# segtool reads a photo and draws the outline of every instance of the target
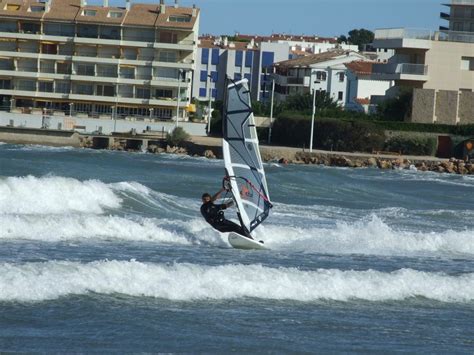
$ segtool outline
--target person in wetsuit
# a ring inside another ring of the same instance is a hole
[[[202,205],[200,209],[201,213],[207,222],[215,229],[221,232],[225,233],[230,232],[234,232],[251,239],[253,239],[245,229],[237,224],[225,218],[223,210],[227,209],[233,205],[233,201],[223,204],[214,204],[214,203],[226,189],[223,188],[213,196],[208,193],[204,193],[202,196]]]

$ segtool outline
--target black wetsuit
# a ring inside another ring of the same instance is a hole
[[[212,202],[206,202],[201,207],[201,213],[205,219],[212,227],[221,232],[225,233],[230,232],[234,232],[239,234],[243,236],[249,237],[245,230],[245,229],[233,222],[226,219],[225,218],[223,210],[228,207],[224,204],[215,204]]]

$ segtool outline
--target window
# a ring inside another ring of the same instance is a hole
[[[95,76],[95,71],[94,64],[78,64],[77,67],[77,75],[91,76]]]
[[[461,60],[461,70],[472,71],[474,71],[474,57],[462,57]]]
[[[57,54],[57,44],[43,43],[41,45],[41,53],[44,54]]]
[[[176,33],[168,32],[164,31],[166,32],[160,32],[159,38],[160,36],[160,42],[167,43],[177,43],[178,41],[177,35]]]
[[[115,90],[114,86],[110,85],[97,85],[96,95],[101,96],[115,96]]]
[[[272,52],[265,52],[265,50],[262,54],[262,68],[267,68],[271,66],[274,62],[274,53]]]
[[[201,64],[208,64],[209,62],[209,50],[208,48],[204,48],[202,49],[201,58]]]
[[[155,97],[159,99],[162,98],[172,98],[173,96],[173,91],[169,89],[156,89],[155,93]]]
[[[82,15],[85,16],[96,16],[97,11],[95,10],[83,10],[83,11]]]
[[[10,89],[11,87],[11,80],[1,79],[0,80],[0,89]]]
[[[217,89],[212,89],[211,92],[213,98],[216,98],[217,96]]]
[[[51,81],[52,82],[39,81],[38,90],[42,92],[53,92],[53,82]]]
[[[234,79],[235,81],[239,81],[243,78],[242,77],[241,73],[234,73]]]
[[[172,51],[160,51],[159,56],[159,61],[164,62],[172,62],[176,63],[177,61],[177,57],[176,52]]]
[[[41,29],[41,27],[39,23],[32,23],[26,22],[20,24],[22,31],[25,33],[37,34],[40,33]]]
[[[137,87],[136,90],[136,98],[146,99],[150,99],[150,90],[149,88],[141,87]]]
[[[215,83],[218,81],[218,72],[213,71],[213,72],[210,73],[211,77],[211,81]]]
[[[251,81],[251,74],[244,74],[244,78],[248,80],[249,84]]]
[[[251,67],[252,67],[253,56],[253,52],[251,51],[247,51],[245,55],[245,66],[250,68]]]
[[[113,18],[120,18],[124,15],[123,14],[122,12],[115,11],[111,11],[108,13],[108,17]]]
[[[29,12],[44,12],[45,10],[45,6],[31,6],[29,10],[31,11]]]
[[[18,88],[19,90],[30,91],[36,91],[36,82],[31,80],[19,80],[18,83]]]
[[[8,4],[5,6],[5,10],[10,11],[19,11],[20,9],[20,5],[14,4]]]
[[[56,82],[55,88],[55,92],[58,93],[69,93],[70,91],[70,84],[67,82]]]
[[[463,23],[461,22],[454,22],[453,26],[453,30],[456,31],[463,31]]]
[[[206,82],[207,80],[207,71],[201,71],[200,74],[200,81],[202,82]]]
[[[77,84],[76,89],[76,94],[85,95],[93,95],[93,85],[89,84]]]
[[[323,71],[317,71],[316,74],[316,78],[317,80],[326,81],[327,77],[327,73]]]
[[[206,97],[207,95],[206,88],[200,88],[199,91],[199,96],[202,97]]]
[[[235,66],[240,67],[242,66],[243,56],[243,52],[241,51],[236,51],[235,56]]]
[[[163,108],[155,108],[154,112],[157,117],[166,119],[170,119],[172,116],[172,111],[171,109]]]
[[[182,23],[186,23],[191,21],[191,16],[169,16],[168,21],[171,22]]]
[[[57,69],[57,74],[65,74],[70,75],[71,73],[71,65],[70,63],[62,62],[58,62],[57,64],[56,71]]]
[[[337,75],[339,75],[339,82],[344,82],[345,76],[344,72],[341,72]]]
[[[338,101],[342,101],[343,99],[343,91],[339,91],[338,94]]]
[[[219,63],[219,49],[212,49],[212,53],[211,64],[214,65],[218,65]]]

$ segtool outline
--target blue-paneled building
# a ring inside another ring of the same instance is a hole
[[[271,68],[274,63],[289,59],[290,48],[287,43],[283,43],[263,42],[256,44],[252,41],[248,42],[228,42],[224,37],[224,40],[220,40],[201,39],[198,49],[197,58],[197,64],[193,79],[193,98],[200,100],[208,100],[210,95],[216,100],[222,100],[224,93],[224,84],[226,76],[236,81],[246,78],[250,84],[252,99],[256,101],[265,100],[269,99],[271,94]]]

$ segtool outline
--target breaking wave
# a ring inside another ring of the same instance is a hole
[[[136,297],[152,297],[178,301],[241,299],[247,297],[274,300],[291,300],[305,302],[324,300],[344,301],[363,300],[376,302],[391,301],[400,301],[418,297],[444,302],[472,302],[474,298],[474,273],[453,276],[441,273],[422,272],[411,269],[403,269],[389,273],[372,270],[362,271],[343,271],[335,269],[320,269],[313,271],[303,271],[293,268],[272,268],[259,265],[238,265],[208,266],[192,264],[176,264],[172,265],[144,263],[133,261],[101,261],[86,263],[52,261],[43,263],[7,264],[0,264],[0,301],[44,301],[72,295],[84,295],[92,293],[105,294],[121,294]]]
[[[450,230],[430,232],[398,230],[388,225],[375,214],[368,218],[364,218],[354,222],[338,222],[335,226],[327,227],[292,227],[268,225],[262,227],[258,233],[258,237],[264,239],[266,244],[272,249],[283,250],[283,249],[309,253],[354,254],[409,256],[426,255],[430,256],[449,255],[455,255],[474,256],[474,245],[473,230],[456,231]]]

